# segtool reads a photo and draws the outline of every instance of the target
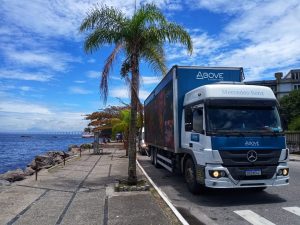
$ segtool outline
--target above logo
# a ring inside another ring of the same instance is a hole
[[[208,72],[210,73],[206,72],[198,72],[197,77],[196,75],[196,79],[200,79],[215,80],[223,80],[223,74],[225,73],[220,73]]]
[[[253,150],[251,150],[247,152],[247,158],[249,162],[253,162],[257,161],[258,156],[257,158],[257,152]]]
[[[260,146],[259,143],[259,141],[246,141],[245,144],[245,146],[257,147]]]

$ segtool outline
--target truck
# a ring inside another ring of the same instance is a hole
[[[156,167],[163,167],[171,172],[179,171],[184,177],[188,188],[193,194],[198,194],[209,188],[250,188],[259,191],[271,186],[283,186],[289,184],[289,169],[288,165],[289,151],[287,147],[278,109],[279,105],[271,89],[267,87],[250,85],[246,85],[242,82],[244,78],[243,68],[233,67],[207,67],[185,66],[173,66],[147,98],[144,103],[144,118],[145,142],[150,153],[151,161]]]

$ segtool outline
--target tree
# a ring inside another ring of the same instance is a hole
[[[130,86],[131,98],[130,106],[131,108],[131,114],[129,130],[129,151],[128,184],[136,184],[137,180],[136,173],[136,126],[138,103],[140,73],[139,72],[139,66],[142,59],[149,64],[156,71],[165,74],[166,70],[165,61],[165,55],[163,46],[166,41],[170,43],[180,43],[187,47],[187,50],[192,54],[192,42],[190,37],[183,27],[175,23],[167,21],[161,11],[154,4],[146,4],[137,10],[131,17],[127,17],[123,12],[115,8],[106,6],[99,6],[92,9],[82,23],[80,27],[80,32],[86,32],[87,34],[84,44],[84,48],[87,53],[91,53],[106,45],[104,44],[114,45],[114,48],[106,60],[102,73],[100,87],[100,91],[104,101],[106,103],[108,92],[108,80],[111,69],[117,55],[123,54],[124,60],[122,61],[120,73],[126,80]]]
[[[296,118],[299,117],[300,117],[300,90],[294,90],[287,95],[281,98],[280,101],[280,111],[281,115],[285,121],[289,124],[289,128],[291,122],[295,123]]]
[[[124,145],[126,152],[126,156],[128,156],[128,145],[129,139],[128,141],[129,135],[129,127],[131,115],[129,108],[124,110],[120,111],[120,115],[119,120],[117,120],[113,121],[112,134],[115,135],[117,134],[115,133],[121,132],[123,135]]]
[[[289,124],[288,127],[289,130],[294,131],[300,131],[300,116],[295,117]]]
[[[90,113],[92,114],[87,114],[85,117],[86,120],[90,120],[91,122],[87,125],[89,126],[92,131],[98,131],[111,130],[113,126],[116,122],[116,120],[119,121],[120,113],[123,109],[124,110],[129,108],[126,106],[107,106],[109,107],[99,110],[101,111]],[[91,128],[92,126],[93,128],[92,130]]]

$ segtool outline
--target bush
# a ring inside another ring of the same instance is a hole
[[[289,130],[294,131],[300,131],[300,116],[299,116],[295,118],[291,121],[291,122],[288,127]]]

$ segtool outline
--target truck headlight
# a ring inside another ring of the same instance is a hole
[[[287,176],[289,173],[289,168],[283,168],[285,169],[280,169],[277,174],[280,176]]]
[[[210,170],[209,173],[211,177],[216,178],[225,177],[226,175],[225,171],[221,170]]]

